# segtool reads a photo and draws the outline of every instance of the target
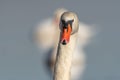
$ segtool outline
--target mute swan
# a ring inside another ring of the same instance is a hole
[[[55,16],[54,14],[53,18],[50,18],[40,22],[40,24],[38,24],[36,29],[35,30],[35,34],[34,38],[36,43],[37,43],[38,46],[43,47],[41,48],[47,51],[49,51],[50,48],[52,51],[51,53],[50,51],[48,58],[46,59],[47,61],[47,65],[45,65],[49,67],[49,71],[51,69],[53,73],[54,64],[55,64],[57,50],[57,46],[59,39],[59,32],[60,34],[59,25],[59,21],[61,14],[62,14],[68,10],[64,9],[57,9],[55,12]],[[78,38],[79,38],[77,46],[73,55],[73,66],[71,70],[71,76],[72,80],[78,80],[82,75],[84,71],[85,65],[85,53],[83,48],[89,43],[90,39],[94,34],[94,31],[92,30],[92,26],[90,26],[81,22],[79,24],[79,29],[80,29],[78,34]]]
[[[77,41],[78,35],[79,25],[79,21],[76,14],[72,12],[64,12],[62,16],[61,15],[60,28],[60,41],[59,41],[57,53],[55,66],[54,71],[54,79],[52,80],[70,80],[71,70],[72,60],[74,52],[75,46]]]

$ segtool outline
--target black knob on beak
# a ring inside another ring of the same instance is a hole
[[[67,28],[68,27],[68,23],[65,23],[63,27],[63,28]]]
[[[69,23],[70,24],[72,28],[72,24],[74,20],[70,20],[66,22],[67,21],[62,20],[63,28],[67,28]]]

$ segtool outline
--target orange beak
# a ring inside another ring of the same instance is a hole
[[[72,30],[70,23],[69,25],[68,23],[67,28],[63,28],[62,34],[61,37],[61,43],[65,45],[66,44],[70,41],[70,37]]]

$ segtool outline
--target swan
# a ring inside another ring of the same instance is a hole
[[[48,57],[46,59],[46,65],[45,65],[48,69],[46,70],[51,71],[53,72],[54,70],[54,65],[56,60],[57,46],[58,45],[60,32],[59,27],[59,23],[61,15],[65,12],[69,10],[62,8],[60,8],[56,10],[54,14],[53,18],[49,18],[44,20],[39,23],[35,29],[34,33],[35,35],[33,36],[35,44],[39,45],[37,46],[43,49],[48,53]],[[79,22],[79,29],[80,29],[78,33],[78,42],[75,49],[73,56],[73,62],[72,60],[73,66],[71,70],[71,80],[76,80],[81,79],[84,72],[84,71],[86,64],[86,58],[84,50],[84,47],[89,43],[91,38],[94,36],[95,32],[93,30],[93,26],[91,26],[81,22]],[[51,50],[51,52],[47,52],[50,50]]]
[[[78,37],[79,23],[79,22],[78,18],[76,14],[72,12],[64,12],[61,17],[60,24],[60,35],[57,53],[56,57],[56,61],[54,69],[54,79],[52,80],[70,80],[70,75],[72,64],[72,60],[74,52],[74,51]]]

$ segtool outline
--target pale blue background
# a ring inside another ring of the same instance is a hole
[[[40,54],[44,52],[42,50],[38,50],[36,46],[33,44],[32,39],[32,31],[35,25],[41,20],[48,17],[52,16],[53,11],[60,7],[64,7],[72,11],[76,11],[78,15],[80,20],[88,24],[96,24],[101,30],[99,34],[94,38],[91,44],[87,47],[86,46],[87,59],[87,63],[88,65],[86,70],[84,76],[83,80],[120,80],[120,1],[118,0],[0,0],[0,80],[52,80],[52,77],[50,77],[45,73],[47,73],[44,67],[43,62],[46,55]]]

